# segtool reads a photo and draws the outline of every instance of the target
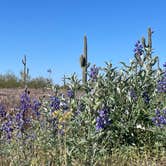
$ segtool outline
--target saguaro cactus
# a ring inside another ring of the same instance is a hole
[[[27,89],[27,80],[29,72],[29,68],[27,68],[27,62],[26,55],[24,55],[24,59],[23,57],[22,62],[24,66],[23,74],[24,88]]]
[[[152,44],[152,36],[153,32],[150,27],[149,29],[148,27],[148,42],[146,45],[146,41],[144,37],[142,37],[142,44],[144,48],[146,54],[145,57],[147,61],[146,62],[146,68],[150,74],[151,70],[152,72],[152,67],[155,63],[156,62],[157,62],[158,70],[160,74],[160,69],[161,71],[159,63],[159,59],[158,57],[154,57],[153,59],[152,55],[153,51]]]
[[[64,75],[62,79],[63,83],[64,88],[66,85],[66,75]]]
[[[82,70],[82,82],[85,84],[87,81],[87,70],[88,66],[87,51],[87,38],[88,37],[84,36],[84,47],[83,52],[84,52],[80,57],[80,63]]]
[[[142,44],[144,48],[144,49],[146,52],[146,54],[147,58],[151,58],[152,50],[152,33],[153,33],[151,29],[152,28],[148,28],[148,44],[146,44],[145,37],[142,37]]]

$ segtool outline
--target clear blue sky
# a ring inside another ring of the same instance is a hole
[[[13,71],[18,77],[22,67],[21,60],[24,54],[26,54],[28,59],[28,66],[30,69],[30,74],[32,77],[41,76],[48,76],[47,69],[51,68],[53,71],[52,77],[56,83],[60,83],[62,76],[65,74],[69,75],[75,72],[80,76],[81,72],[79,61],[79,57],[83,49],[83,37],[85,33],[88,38],[88,52],[89,60],[93,65],[94,63],[98,66],[104,66],[104,61],[111,61],[116,66],[118,66],[120,61],[124,61],[128,63],[133,56],[133,50],[135,42],[143,36],[143,35],[147,37],[147,28],[151,27],[155,32],[153,36],[153,47],[156,55],[160,57],[161,64],[166,61],[166,0],[141,0],[137,1],[131,0],[0,0],[0,73],[4,73],[8,71]]]

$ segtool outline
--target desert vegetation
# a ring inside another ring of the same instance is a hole
[[[16,75],[10,72],[6,72],[8,73],[2,74],[0,76],[0,87],[1,89],[6,88],[24,88],[24,83],[22,79],[17,77]],[[46,87],[48,82],[48,79],[41,76],[34,78],[28,80],[27,85],[30,88],[38,89]]]
[[[95,65],[90,65],[87,60],[87,40],[85,36],[84,41],[84,54],[80,56],[80,61],[82,69],[82,80],[79,80],[75,73],[70,77],[65,79],[65,89],[50,82],[44,85],[48,93],[44,93],[38,97],[29,92],[29,88],[23,89],[14,108],[6,110],[7,106],[1,100],[0,107],[0,165],[30,165],[34,166],[38,165],[61,166],[76,166],[83,165],[87,166],[122,165],[166,165],[166,69],[166,63],[160,66],[158,56],[153,57],[152,38],[152,31],[149,27],[147,43],[145,38],[137,41],[134,47],[134,55],[132,60],[128,65],[121,61],[122,67],[120,70],[113,66],[111,62],[107,62],[104,67],[99,67]]]

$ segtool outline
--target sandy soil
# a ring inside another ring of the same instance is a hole
[[[24,92],[24,89],[0,89],[0,104],[6,105],[5,106],[7,110],[12,110],[16,107],[18,106],[21,94]],[[30,94],[31,98],[35,98],[38,99],[39,97],[43,97],[44,95],[48,95],[48,90],[47,92],[41,89],[30,89]]]

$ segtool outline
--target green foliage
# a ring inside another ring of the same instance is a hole
[[[23,84],[22,79],[19,79],[14,73],[10,72],[9,72],[5,74],[1,74],[0,77],[0,88],[20,88],[24,87],[24,82]],[[52,80],[49,80],[46,78],[39,76],[40,77],[33,78],[28,80],[27,84],[29,88],[35,88],[35,89],[47,87],[48,82],[52,83]]]
[[[13,74],[13,73],[9,72],[4,75],[1,74],[0,77],[0,88],[8,88],[19,87],[20,86],[18,78]]]
[[[29,84],[27,84],[29,88],[35,88],[35,89],[39,88],[43,88],[47,87],[48,81],[51,83],[52,83],[52,80],[49,80],[43,77],[38,77],[33,79],[32,79],[27,83]]]

